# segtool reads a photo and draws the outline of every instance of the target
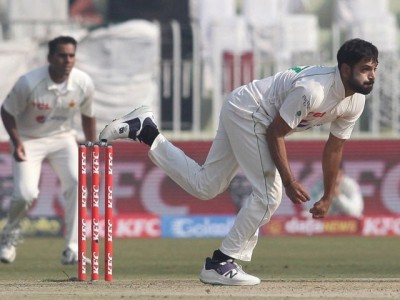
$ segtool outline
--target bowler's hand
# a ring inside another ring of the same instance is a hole
[[[328,200],[323,198],[321,200],[317,201],[314,205],[309,211],[312,215],[313,218],[323,218],[327,214],[330,207],[331,201]]]
[[[15,160],[18,162],[24,161],[26,160],[26,156],[25,151],[23,144],[19,144],[15,146],[14,155]]]
[[[294,181],[285,187],[286,193],[286,194],[291,201],[295,204],[300,204],[310,200],[310,197],[303,187],[296,181]]]

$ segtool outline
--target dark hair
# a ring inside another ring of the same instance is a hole
[[[51,56],[57,51],[57,46],[61,44],[73,44],[75,47],[76,49],[77,45],[77,41],[73,38],[69,36],[60,36],[48,42],[48,47],[49,51],[48,55]]]
[[[337,59],[339,70],[343,62],[351,67],[352,67],[356,64],[362,60],[371,60],[374,62],[378,63],[378,48],[371,43],[361,39],[355,38],[356,39],[351,39],[345,42],[340,48],[337,53]]]

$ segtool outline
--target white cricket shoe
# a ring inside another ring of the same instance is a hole
[[[248,286],[253,285],[258,285],[261,281],[260,279],[254,276],[248,274],[243,271],[241,266],[235,263],[233,259],[230,259],[224,262],[213,262],[211,258],[208,257],[200,274],[200,281],[207,284],[218,285]]]
[[[99,140],[102,142],[110,142],[117,139],[129,139],[142,142],[143,138],[141,135],[142,127],[149,126],[157,128],[152,111],[149,106],[142,106],[135,109],[126,115],[120,118],[113,121],[102,130],[99,136]]]
[[[62,255],[61,262],[63,265],[70,265],[77,264],[78,262],[78,254],[71,250],[72,249],[67,248],[67,249],[63,251]]]
[[[0,247],[0,261],[4,263],[13,263],[16,257],[16,248],[13,244],[9,243],[10,244],[2,244]]]
[[[73,265],[78,263],[79,262],[78,253],[75,252],[68,248],[62,252],[61,263],[64,265]],[[86,264],[90,266],[91,262],[89,258],[86,258]]]
[[[12,234],[3,234],[0,245],[0,261],[4,263],[13,263],[16,257],[16,244],[20,241],[20,237],[19,230],[18,230]]]

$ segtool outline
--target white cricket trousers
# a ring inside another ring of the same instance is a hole
[[[78,251],[77,235],[78,230],[78,151],[76,139],[73,134],[64,134],[48,137],[32,139],[25,139],[23,142],[26,154],[26,161],[18,162],[12,159],[14,190],[11,199],[7,222],[3,234],[11,234],[19,229],[20,223],[25,216],[29,208],[37,198],[39,194],[39,183],[42,164],[45,159],[48,161],[60,180],[61,185],[62,197],[64,201],[65,236],[66,244],[66,248],[70,248],[74,253]]]
[[[223,241],[220,250],[225,254],[239,260],[250,261],[258,238],[258,230],[260,226],[268,222],[280,203],[282,196],[282,185],[280,176],[271,158],[266,140],[266,126],[254,118],[245,118],[234,111],[229,99],[224,102],[221,112],[218,130],[207,157],[205,163],[201,166],[172,144],[161,133],[154,141],[149,152],[150,159],[187,192],[196,197],[205,200],[211,199],[226,190],[236,173],[238,166],[243,171],[252,187],[253,191],[238,214],[232,228]],[[259,107],[254,106],[254,114],[249,113],[249,117],[258,113]]]

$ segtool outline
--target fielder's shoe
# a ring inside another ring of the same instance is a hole
[[[230,259],[224,262],[213,262],[211,258],[206,258],[205,264],[200,274],[200,281],[207,284],[218,285],[232,285],[239,286],[256,285],[260,283],[260,279],[254,276],[248,274],[243,271],[241,266],[234,262],[234,260]]]
[[[2,244],[0,248],[0,261],[4,263],[11,263],[15,260],[16,256],[16,247],[12,244]]]
[[[61,263],[64,265],[72,265],[77,264],[79,260],[78,258],[78,254],[71,250],[71,249],[68,248],[64,250],[62,254]],[[89,258],[86,258],[86,264],[90,266],[91,262]]]
[[[117,139],[129,139],[142,142],[144,137],[141,135],[143,127],[149,126],[157,129],[157,125],[155,123],[153,114],[149,106],[142,106],[133,110],[133,111],[122,117],[113,121],[102,130],[99,136],[99,140],[103,142],[110,142]]]
[[[13,263],[16,257],[16,246],[20,241],[20,235],[18,230],[17,232],[16,232],[12,234],[4,234],[1,241],[0,246],[0,261],[4,263]]]
[[[78,256],[75,252],[68,248],[69,249],[64,250],[62,254],[61,263],[64,265],[70,265],[77,264],[78,262]]]

